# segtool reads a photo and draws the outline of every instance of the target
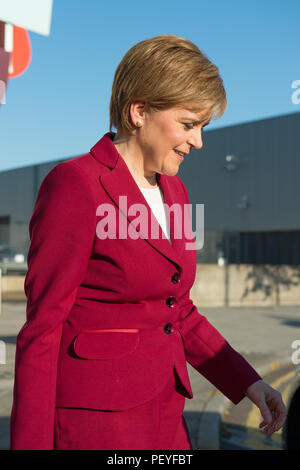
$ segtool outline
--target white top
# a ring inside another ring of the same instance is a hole
[[[164,204],[163,194],[159,186],[155,188],[144,188],[139,186],[139,188],[149,205],[154,215],[159,223],[166,237],[170,240],[170,232],[169,221],[166,215]]]

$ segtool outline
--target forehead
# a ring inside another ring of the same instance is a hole
[[[185,118],[193,121],[194,122],[202,123],[204,121],[210,121],[211,117],[211,112],[209,108],[199,110],[195,109],[196,110],[185,107],[176,107],[178,108],[174,108],[174,112],[177,116],[181,118]]]

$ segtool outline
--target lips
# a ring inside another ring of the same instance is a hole
[[[176,150],[174,150],[174,152],[178,158],[182,161],[184,160],[184,156],[179,154],[179,152],[178,154]]]

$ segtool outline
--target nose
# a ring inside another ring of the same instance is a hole
[[[194,148],[199,149],[203,146],[201,130],[197,129],[193,129],[191,133],[189,135],[188,143]]]

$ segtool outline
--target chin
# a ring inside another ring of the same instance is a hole
[[[164,169],[162,173],[168,176],[174,176],[178,173],[179,169],[179,166],[175,166],[175,165]]]
[[[178,173],[179,169],[179,167],[178,167],[176,168],[175,168],[169,171],[168,174],[170,176],[174,176]]]

